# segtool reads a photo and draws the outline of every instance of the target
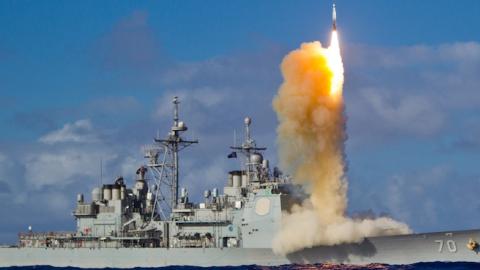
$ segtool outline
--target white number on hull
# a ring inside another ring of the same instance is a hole
[[[455,253],[457,250],[456,243],[452,240],[448,240],[447,243],[448,250],[453,253]]]
[[[443,240],[435,240],[435,242],[439,244],[438,252],[441,253],[443,249]]]
[[[447,248],[449,252],[453,253],[457,252],[457,249],[456,244],[454,240],[447,240],[446,243]],[[439,246],[438,251],[440,254],[443,250],[444,244],[444,240],[435,240],[435,243],[438,243]]]

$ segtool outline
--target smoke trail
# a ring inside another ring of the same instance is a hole
[[[344,73],[337,35],[334,30],[330,47],[324,49],[319,42],[303,43],[300,48],[289,53],[283,60],[281,67],[284,80],[273,103],[279,122],[277,132],[281,165],[293,176],[296,181],[308,188],[311,197],[301,206],[295,207],[291,213],[283,215],[281,227],[273,242],[274,251],[278,253],[288,253],[303,248],[321,244],[330,245],[360,241],[367,236],[409,233],[408,226],[388,218],[357,220],[350,219],[345,215],[347,204],[347,190],[348,184],[345,175],[344,143],[346,139],[344,109],[342,92]]]

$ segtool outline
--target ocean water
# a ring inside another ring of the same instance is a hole
[[[213,267],[209,268],[185,266],[175,266],[155,268],[134,268],[134,270],[182,270],[210,269],[221,270],[304,270],[302,269],[311,270],[441,270],[445,269],[454,270],[463,270],[480,269],[480,263],[458,262],[453,263],[437,262],[432,263],[419,263],[408,265],[396,265],[372,264],[364,266],[344,265],[326,264],[304,265],[288,265],[271,267],[252,265],[225,267]],[[0,268],[0,270],[5,270],[9,269],[16,270],[85,270],[85,269],[70,267],[33,266],[27,267],[14,267]],[[115,270],[112,268],[105,268],[111,270]]]

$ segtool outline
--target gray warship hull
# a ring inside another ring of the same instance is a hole
[[[44,265],[59,267],[102,268],[106,267],[115,268],[156,267],[179,265],[202,266],[223,266],[254,265],[273,266],[277,265],[294,264],[337,263],[362,265],[372,263],[397,264],[409,264],[419,262],[433,262],[437,261],[454,262],[480,262],[480,256],[477,251],[467,247],[470,239],[480,239],[480,230],[444,232],[366,238],[361,244],[346,244],[334,246],[320,246],[306,249],[284,256],[274,254],[272,250],[267,248],[103,248],[0,248],[0,267]]]

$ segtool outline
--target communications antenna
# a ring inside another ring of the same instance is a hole
[[[244,155],[245,159],[245,163],[246,167],[245,168],[248,179],[250,180],[255,169],[255,165],[251,162],[251,158],[253,154],[260,153],[268,148],[262,147],[257,147],[256,143],[251,134],[251,127],[252,120],[249,116],[244,119],[244,142],[239,146],[235,145],[229,148],[235,151],[235,156],[237,151],[238,152]]]
[[[154,214],[158,208],[163,218],[167,218],[166,213],[177,207],[179,188],[179,152],[189,146],[198,143],[198,140],[186,140],[180,135],[188,129],[184,122],[179,120],[179,106],[180,102],[177,96],[172,101],[174,107],[173,116],[173,124],[167,137],[163,139],[158,136],[154,139],[154,144],[145,148],[145,158],[149,159],[147,166],[152,169],[155,181],[155,191]],[[162,160],[158,160],[161,155]]]

